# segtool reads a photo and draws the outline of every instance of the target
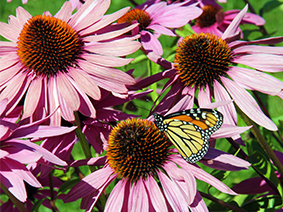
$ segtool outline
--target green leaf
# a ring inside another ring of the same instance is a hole
[[[277,195],[269,195],[267,196],[257,198],[253,201],[246,204],[242,206],[242,208],[248,211],[257,211],[272,212],[277,210],[279,208],[274,206],[278,205],[277,206],[281,204],[281,198]]]
[[[248,157],[248,162],[250,162],[254,168],[272,183],[274,184],[281,196],[281,199],[283,196],[283,189],[281,184],[275,173],[275,171],[273,167],[270,162],[265,159],[265,158],[260,152],[256,151]],[[274,201],[274,203],[273,207],[279,204],[281,205],[282,203],[282,198],[281,201]]]
[[[42,199],[41,199],[37,201],[36,201],[31,210],[31,212],[37,212],[39,208],[42,204],[45,199],[46,198]]]
[[[192,29],[190,24],[188,24],[184,25],[184,26],[180,28],[175,30],[175,33],[180,36],[184,38],[185,37],[191,34],[195,34],[194,33],[193,29]]]
[[[263,14],[272,10],[278,7],[281,9],[283,4],[283,1],[281,0],[274,0],[270,1],[266,3],[265,4],[260,11],[260,16],[263,16]]]

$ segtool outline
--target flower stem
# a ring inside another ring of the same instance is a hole
[[[53,181],[52,176],[53,176],[51,171],[49,174],[50,193],[50,198],[51,196],[50,204],[53,212],[56,212],[55,200],[54,193]]]
[[[82,129],[80,120],[78,112],[74,112],[75,117],[75,121],[74,125],[79,127],[75,130],[75,131],[80,143],[83,150],[84,154],[87,160],[88,159],[92,158],[92,157],[90,149],[89,144],[85,136],[82,132]],[[89,166],[89,167],[92,172],[96,170],[94,166]]]
[[[228,203],[216,198],[213,196],[209,194],[207,194],[203,192],[199,191],[199,192],[201,195],[201,196],[214,202],[229,209],[230,209],[235,212],[247,212],[247,211],[241,208],[234,205],[232,205]]]
[[[1,183],[1,188],[4,192],[9,198],[20,212],[28,212],[27,208],[25,207],[23,203],[19,201],[16,197],[12,195],[8,189]]]
[[[270,159],[272,160],[274,164],[277,168],[280,174],[283,176],[283,167],[279,160],[273,151],[270,147],[267,142],[261,134],[258,128],[256,127],[254,122],[248,117],[236,106],[237,112],[241,117],[245,123],[249,126],[253,126],[251,129],[251,131],[259,143],[265,151]]]

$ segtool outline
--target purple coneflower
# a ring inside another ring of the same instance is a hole
[[[191,28],[197,33],[201,33],[201,32],[213,34],[218,36],[221,37],[224,32],[229,25],[232,21],[237,15],[240,11],[241,10],[235,10],[223,11],[221,6],[215,3],[213,4],[208,4],[204,2],[203,1],[200,5],[201,9],[202,7],[203,13],[199,17],[195,19],[195,25]],[[255,14],[251,13],[246,13],[242,20],[241,20],[240,24],[253,24],[257,26],[261,26],[265,24],[265,20],[261,17]],[[241,31],[242,30],[238,27],[237,31]]]
[[[144,8],[135,8],[126,13],[125,15],[118,19],[118,23],[126,23],[130,24],[135,23],[139,23],[139,25],[133,30],[133,34],[137,34],[140,33],[140,40],[144,49],[148,52],[153,52],[159,55],[163,55],[163,50],[161,44],[158,40],[158,37],[162,34],[170,36],[177,36],[168,28],[178,28],[183,26],[191,20],[197,18],[202,12],[201,8],[196,7],[196,3],[185,6],[183,4],[190,2],[188,1],[176,4],[168,5],[164,2],[160,2],[155,4],[151,4],[148,8],[146,4]],[[155,31],[153,35],[151,31]]]
[[[11,117],[5,119],[4,112],[8,103],[7,99],[5,99],[0,102],[0,171],[1,183],[18,199],[23,202],[25,202],[27,198],[27,194],[25,188],[24,181],[34,187],[41,187],[41,185],[33,174],[26,168],[25,164],[32,164],[44,160],[48,162],[52,165],[67,166],[66,162],[60,159],[44,148],[28,140],[20,140],[26,138],[42,138],[59,136],[74,131],[75,127],[68,128],[64,127],[37,126],[48,119],[48,117],[39,121],[25,125],[16,124],[8,121]]]
[[[64,199],[67,202],[73,201],[82,198],[82,208],[87,209],[86,211],[91,211],[100,196],[109,184],[115,180],[119,180],[110,194],[105,207],[104,211],[190,211],[209,211],[196,188],[196,179],[204,181],[221,191],[228,194],[234,195],[236,194],[224,184],[211,175],[207,173],[195,164],[188,163],[169,146],[171,145],[165,134],[160,131],[152,121],[134,118],[122,121],[113,129],[109,137],[106,156],[107,160],[105,166],[87,176],[74,187],[71,190]],[[208,164],[213,164],[212,167],[221,167],[222,170],[234,170],[247,169],[249,165],[247,162],[232,155],[212,150],[207,154]],[[159,185],[156,180],[161,183]]]
[[[61,117],[68,121],[74,121],[73,111],[80,111],[84,116],[95,117],[96,112],[89,98],[100,100],[100,87],[117,95],[126,95],[128,90],[125,85],[132,85],[135,81],[131,76],[112,67],[123,66],[133,60],[123,57],[140,49],[140,43],[135,40],[140,36],[124,36],[125,33],[137,26],[137,24],[126,27],[125,24],[112,26],[111,23],[126,13],[129,8],[125,8],[112,14],[103,16],[110,4],[110,0],[88,0],[76,13],[72,15],[72,5],[68,0],[54,17],[48,11],[41,15],[32,16],[21,7],[16,8],[17,16],[9,16],[9,24],[0,23],[1,30],[0,34],[11,42],[0,42],[1,65],[0,74],[0,99],[8,98],[8,113],[16,106],[22,98],[25,98],[24,105],[23,119],[32,116],[32,120],[37,120],[61,106],[51,118],[51,125],[60,125]]]
[[[276,126],[262,111],[253,97],[247,90],[255,90],[272,96],[276,95],[283,99],[283,82],[272,76],[263,72],[279,72],[283,70],[283,47],[275,47],[255,45],[256,44],[275,44],[283,41],[283,37],[277,37],[251,41],[239,41],[240,34],[237,30],[240,22],[247,12],[247,5],[237,16],[232,22],[221,37],[207,33],[193,34],[186,37],[181,40],[176,51],[175,60],[170,69],[166,71],[147,78],[137,83],[136,87],[144,87],[163,78],[170,78],[165,87],[166,88],[172,85],[171,89],[165,98],[170,97],[173,104],[179,94],[189,94],[194,96],[196,90],[205,90],[204,96],[208,99],[214,96],[215,101],[225,101],[233,99],[235,104],[248,116],[256,123],[270,130],[277,130]],[[224,116],[224,123],[235,125],[237,122],[237,114],[234,104],[230,104],[218,108]],[[164,60],[153,54],[148,57],[157,63],[166,64]]]

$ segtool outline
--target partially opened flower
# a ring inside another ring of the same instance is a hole
[[[170,78],[164,89],[172,85],[170,90],[165,98],[171,97],[171,104],[177,101],[180,94],[189,94],[194,96],[196,91],[201,90],[206,91],[201,98],[211,99],[212,95],[216,101],[225,101],[233,99],[235,104],[248,116],[256,123],[270,130],[277,130],[276,126],[262,111],[253,97],[247,90],[255,90],[272,96],[276,95],[283,99],[283,82],[272,76],[263,72],[279,72],[283,70],[283,47],[275,47],[255,45],[256,44],[275,44],[283,41],[283,37],[277,37],[251,41],[240,41],[237,31],[240,22],[245,15],[247,10],[247,5],[238,15],[229,26],[221,37],[216,36],[208,33],[193,34],[186,37],[180,41],[176,51],[175,60],[171,69],[140,81],[135,87],[144,87],[154,82],[164,78]],[[237,114],[234,104],[230,104],[218,108],[224,116],[224,123],[235,125],[237,122]],[[155,55],[151,54],[149,58],[158,63],[163,61]]]
[[[76,127],[69,128],[65,127],[37,126],[48,119],[48,117],[34,123],[25,125],[21,125],[10,122],[8,122],[6,118],[1,116],[7,105],[7,99],[0,101],[0,168],[1,183],[18,199],[23,202],[25,202],[27,198],[27,194],[25,188],[24,181],[34,187],[41,187],[41,185],[32,173],[26,168],[25,164],[32,164],[43,160],[47,161],[53,165],[66,166],[67,163],[43,148],[34,143],[29,140],[23,140],[21,139],[41,138],[43,139],[49,137],[58,136],[69,133],[75,130]]]
[[[32,120],[37,120],[61,106],[51,118],[51,125],[60,125],[61,117],[68,121],[74,121],[73,111],[80,111],[84,116],[95,117],[96,112],[89,98],[100,100],[100,87],[117,95],[127,95],[126,85],[132,85],[135,81],[131,76],[112,67],[123,66],[133,60],[123,57],[140,49],[140,43],[136,39],[140,36],[125,36],[124,34],[135,27],[136,25],[125,27],[125,24],[112,26],[111,23],[126,13],[129,8],[123,9],[107,16],[103,16],[110,4],[110,0],[88,0],[76,13],[72,15],[72,5],[68,0],[54,17],[47,11],[42,15],[32,16],[21,7],[16,8],[17,16],[9,16],[9,24],[0,23],[1,30],[0,34],[11,42],[1,42],[0,47],[1,64],[0,73],[0,84],[1,90],[0,99],[8,98],[8,113],[24,98],[24,104],[23,119],[32,116]]]
[[[191,1],[187,1],[182,3],[167,5],[165,1],[150,5],[148,8],[146,4],[144,8],[135,8],[131,10],[122,17],[118,19],[118,23],[126,23],[130,24],[135,23],[139,23],[139,26],[133,30],[133,34],[137,34],[140,33],[140,40],[144,49],[148,52],[154,52],[159,55],[163,54],[162,44],[158,41],[158,37],[162,34],[170,36],[177,36],[169,28],[178,28],[183,26],[191,20],[198,17],[202,12],[201,8],[196,7],[196,4],[192,4],[184,6],[184,4]],[[153,30],[154,34],[151,34]]]
[[[104,211],[199,211],[209,211],[196,188],[196,179],[204,181],[210,184],[222,192],[233,195],[236,194],[225,185],[214,177],[204,171],[195,164],[188,163],[178,154],[170,148],[170,143],[167,137],[156,126],[152,121],[134,118],[121,121],[112,131],[109,138],[106,156],[107,160],[105,166],[87,176],[83,179],[74,187],[70,191],[64,199],[65,202],[73,201],[82,197],[82,208],[87,209],[86,211],[91,211],[100,196],[104,191],[108,185],[116,179],[119,180],[109,196]],[[232,167],[239,169],[246,169],[250,164],[234,156],[229,155],[233,157]],[[222,164],[229,166],[231,161],[224,157],[225,159]],[[213,162],[216,157],[211,160]]]
[[[225,30],[240,11],[241,10],[235,10],[223,11],[221,6],[217,4],[214,1],[214,4],[208,3],[206,1],[202,1],[200,4],[201,9],[202,7],[203,13],[197,19],[196,17],[195,23],[192,27],[193,31],[197,33],[201,33],[201,32],[213,34],[218,36],[221,37]],[[265,24],[265,20],[261,17],[255,14],[251,13],[246,13],[242,20],[241,20],[240,24],[253,24],[257,26],[261,26]],[[242,30],[238,27],[237,31],[241,31]]]

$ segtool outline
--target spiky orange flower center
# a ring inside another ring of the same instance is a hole
[[[24,26],[19,36],[17,44],[18,50],[17,52],[20,60],[26,69],[24,70],[33,71],[38,75],[47,76],[53,76],[59,72],[67,72],[69,67],[77,65],[77,60],[80,56],[82,52],[83,41],[74,29],[67,23],[55,17],[43,15],[38,15],[29,19]]]
[[[221,76],[225,76],[229,66],[232,55],[232,51],[226,42],[219,37],[205,33],[198,34],[193,34],[184,38],[177,48],[174,62],[177,73],[180,77],[181,81],[187,86],[191,86],[195,85],[197,87],[208,85],[212,85],[214,80],[219,80]]]
[[[127,178],[134,181],[140,178],[144,178],[150,175],[154,175],[157,169],[159,169],[167,158],[168,154],[168,149],[170,144],[167,137],[152,122],[147,120],[137,119],[128,119],[125,121],[121,121],[112,131],[109,138],[107,150],[107,155],[108,163],[112,169],[113,168],[120,178]]]
[[[209,5],[207,5],[202,8],[203,12],[196,20],[195,24],[202,28],[206,27],[210,27],[211,26],[217,22],[217,19],[221,19],[220,18],[225,15],[224,14],[220,8],[215,6]]]
[[[146,11],[139,9],[135,9],[131,10],[125,14],[120,18],[118,19],[117,23],[127,23],[131,24],[135,21],[139,23],[139,31],[143,30],[147,28],[151,22],[151,20],[150,16]]]

